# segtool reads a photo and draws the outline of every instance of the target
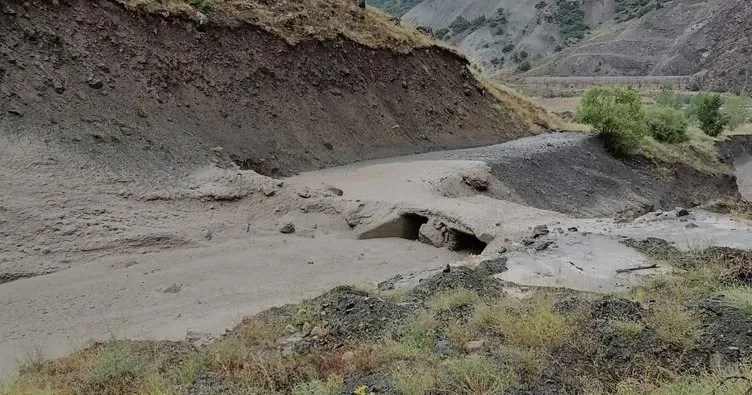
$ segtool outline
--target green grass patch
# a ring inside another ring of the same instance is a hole
[[[752,289],[748,288],[743,288],[739,287],[724,291],[723,294],[726,302],[741,313],[747,316],[752,316]]]

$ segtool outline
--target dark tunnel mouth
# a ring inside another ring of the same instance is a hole
[[[448,227],[448,231],[453,235],[456,240],[456,244],[450,248],[453,251],[479,255],[485,250],[487,244],[479,239],[473,234]],[[404,222],[403,232],[401,237],[411,240],[419,240],[420,228],[422,225],[428,223],[429,218],[420,214],[410,213],[400,215]]]

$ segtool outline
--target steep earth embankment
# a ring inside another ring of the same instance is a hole
[[[383,27],[371,10],[335,9],[332,27],[344,22],[373,23],[371,38],[369,31],[352,32],[370,47],[343,37],[337,31],[320,38],[313,27],[297,26],[295,41],[276,32],[303,19],[310,24],[317,23],[299,12],[288,15],[260,14],[246,18],[251,23],[213,23],[211,11],[203,24],[180,15],[129,10],[118,2],[73,0],[53,4],[12,0],[4,2],[0,16],[0,107],[0,134],[33,136],[100,164],[116,178],[156,178],[217,161],[231,161],[264,174],[279,175],[379,157],[494,143],[530,134],[545,127],[545,112],[510,96],[497,100],[471,75],[463,58],[433,45],[409,47],[410,41],[398,36],[373,43],[380,35],[388,35],[394,27]],[[253,12],[256,3],[249,2],[243,12]],[[263,25],[263,18],[270,18],[275,23]],[[216,17],[227,19],[227,10]]]

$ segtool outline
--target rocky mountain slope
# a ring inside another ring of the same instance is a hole
[[[439,0],[426,0],[404,15],[403,20],[434,28],[438,36],[453,44],[485,68],[511,73],[524,72],[532,76],[635,76],[676,75],[696,77],[694,87],[729,91],[742,91],[748,88],[749,73],[744,65],[752,55],[752,3],[741,0],[664,1],[660,0],[583,0],[505,1],[473,0],[458,2]]]
[[[176,169],[194,168],[215,161],[231,163],[269,175],[285,174],[366,159],[441,149],[495,143],[545,129],[545,112],[501,91],[490,92],[472,75],[464,58],[440,47],[419,32],[390,22],[387,15],[371,9],[362,10],[349,1],[264,2],[215,1],[208,3],[190,1],[72,0],[53,3],[10,0],[1,5],[0,25],[0,134],[32,136],[104,165],[103,172],[117,178],[158,178]]]
[[[736,0],[709,0],[700,2],[680,1],[668,2],[638,18],[596,31],[581,43],[547,59],[543,65],[530,72],[531,75],[544,76],[639,75],[690,75],[696,77],[695,87],[727,91],[747,91],[749,74],[745,66],[752,58],[752,2]]]

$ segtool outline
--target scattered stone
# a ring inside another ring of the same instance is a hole
[[[302,198],[304,198],[306,199],[311,197],[311,192],[307,188],[305,189],[297,192],[297,195]]]
[[[446,340],[441,340],[436,343],[435,348],[435,355],[441,359],[445,359],[454,354],[455,348],[454,344],[450,341]]]
[[[312,265],[316,263],[314,261],[309,259],[307,262],[307,264]]]
[[[326,191],[331,193],[335,195],[336,196],[343,196],[344,192],[340,189],[333,186],[326,186]]]
[[[578,228],[576,227],[569,227],[567,230],[570,232],[578,232]]]
[[[273,196],[276,192],[274,188],[267,186],[266,186],[262,188],[262,192],[265,196],[269,197]]]
[[[402,274],[398,274],[393,277],[387,280],[378,283],[377,288],[379,292],[382,292],[391,290],[395,289],[395,283],[402,280],[403,278]]]
[[[164,293],[177,293],[181,291],[181,286],[175,283],[172,284],[172,285],[162,291]]]
[[[210,230],[206,230],[204,233],[204,237],[207,241],[211,241],[213,238],[213,232]]]
[[[533,244],[536,242],[532,239],[528,238],[524,238],[521,242],[524,246],[528,246]]]
[[[196,347],[202,347],[211,343],[212,337],[210,333],[194,331],[190,329],[186,331],[185,341],[191,344]]]
[[[676,214],[677,217],[682,217],[687,216],[691,213],[686,209],[682,208],[683,209],[678,210]]]
[[[290,222],[283,224],[279,231],[284,234],[290,234],[295,232],[295,225],[291,222]]]
[[[451,271],[451,267],[448,263],[445,268],[441,271],[444,273],[450,273]]]
[[[699,226],[694,223],[689,223],[685,225],[685,228],[689,229],[698,228],[698,227]]]
[[[4,11],[4,12],[6,15],[15,16],[17,13],[14,9],[7,5]]]
[[[481,340],[471,341],[468,342],[464,344],[463,349],[466,353],[471,353],[479,351],[487,344],[486,340],[482,339]]]
[[[289,334],[293,334],[297,331],[293,325],[289,324],[287,326],[286,324],[285,331]]]
[[[88,86],[93,89],[101,89],[103,86],[104,85],[102,80],[98,78],[90,78],[87,82]]]
[[[564,231],[561,227],[557,227],[552,230],[556,233],[563,234],[564,232]]]
[[[546,241],[541,241],[535,244],[534,249],[537,251],[543,251],[547,249],[552,245],[554,244],[554,242],[550,240],[544,240]]]
[[[60,94],[64,93],[66,89],[64,85],[61,81],[57,80],[54,80],[56,81],[53,81],[53,87],[54,91],[58,94]]]
[[[489,188],[489,181],[487,180],[469,176],[463,176],[462,179],[463,183],[464,183],[477,191],[482,192],[486,192]]]
[[[501,273],[507,270],[507,262],[508,258],[500,255],[496,257],[489,259],[483,261],[479,264],[477,269],[487,275],[493,275]]]
[[[544,225],[538,225],[534,227],[532,237],[536,238],[549,234],[549,231],[547,225],[543,224]]]
[[[24,114],[20,109],[16,108],[10,108],[9,110],[8,108],[8,113],[15,116],[22,117],[24,116]]]

